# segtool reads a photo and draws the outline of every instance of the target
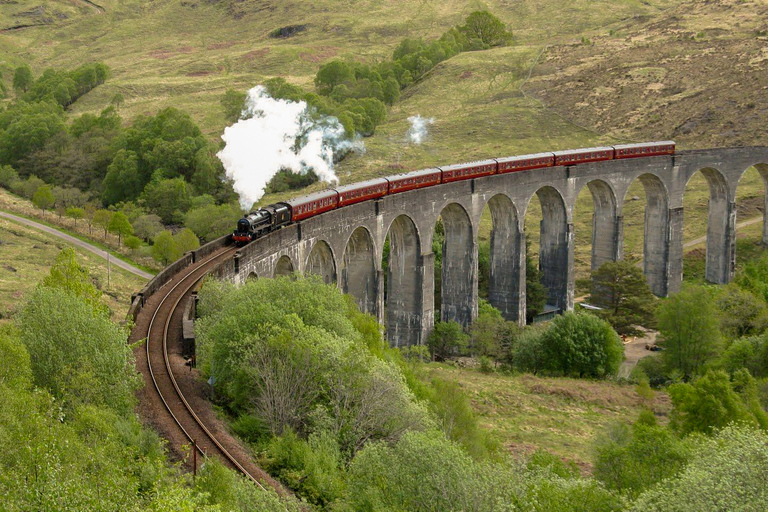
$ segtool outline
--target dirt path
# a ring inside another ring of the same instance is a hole
[[[91,244],[58,230],[31,220],[8,213],[0,211],[0,216],[7,219],[50,234],[91,252],[110,262],[112,264],[145,279],[152,279],[153,275],[125,262],[114,256],[110,257],[107,252]]]
[[[641,327],[643,335],[632,338],[629,342],[624,344],[625,355],[625,359],[620,368],[618,374],[618,378],[628,378],[638,361],[644,357],[655,356],[659,354],[658,352],[653,352],[645,349],[646,344],[655,344],[656,339],[658,332],[651,330],[647,330]]]

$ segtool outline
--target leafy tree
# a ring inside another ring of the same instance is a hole
[[[177,233],[174,237],[178,251],[182,254],[189,251],[194,250],[200,247],[200,243],[198,238],[189,228],[185,228]]]
[[[117,110],[118,109],[123,105],[125,101],[125,96],[121,93],[116,93],[112,98],[109,103],[114,106]]]
[[[113,214],[109,222],[108,227],[109,232],[118,235],[119,246],[122,242],[122,237],[133,234],[133,228],[126,215],[122,212],[118,211]]]
[[[20,195],[27,198],[31,200],[34,196],[34,195],[40,187],[46,185],[45,182],[36,176],[32,175],[26,180],[22,182],[16,182],[18,189],[13,191]]]
[[[92,223],[101,228],[104,229],[104,238],[106,238],[108,229],[113,215],[113,213],[108,210],[102,209],[95,211],[92,217]]]
[[[478,315],[471,325],[470,330],[471,339],[470,344],[472,353],[482,356],[489,356],[499,358],[501,349],[500,344],[504,332],[506,328],[506,323],[500,312],[484,299],[480,299]]]
[[[651,413],[652,423],[637,422],[631,427],[619,422],[608,430],[606,435],[596,437],[595,477],[609,488],[624,492],[634,496],[662,481],[673,477],[683,470],[691,455],[689,446],[676,437],[669,429],[657,425]]]
[[[224,112],[225,120],[229,123],[234,123],[238,121],[245,106],[245,101],[247,96],[246,93],[240,92],[229,88],[221,98],[220,102]]]
[[[371,444],[354,459],[349,469],[347,499],[352,510],[418,510],[422,511],[463,510],[489,511],[494,509],[494,503],[516,503],[515,484],[519,477],[500,465],[484,466],[476,463],[456,444],[447,440],[441,435],[430,432],[420,433],[407,433],[395,446],[378,443]]]
[[[543,345],[543,335],[547,326],[534,324],[525,328],[520,334],[515,341],[512,362],[513,366],[517,371],[534,373],[534,375],[545,368],[545,361]]]
[[[84,218],[85,214],[85,210],[79,207],[71,206],[66,209],[66,216],[74,220],[75,228],[77,227],[77,220]]]
[[[347,86],[352,85],[356,82],[355,72],[350,65],[340,60],[333,60],[321,66],[316,75],[314,82],[319,94],[329,95],[335,87],[342,84]]]
[[[14,168],[9,165],[0,165],[0,187],[9,188],[13,182],[19,179],[18,173],[16,172]]]
[[[164,228],[162,223],[160,217],[154,214],[144,214],[137,217],[135,221],[132,223],[134,228],[134,234],[140,237],[146,242],[148,242],[154,238],[159,232],[163,231]]]
[[[743,422],[754,426],[761,425],[768,428],[768,421],[763,410],[752,410],[742,397],[737,393],[729,379],[728,374],[723,371],[708,371],[705,375],[697,379],[692,383],[681,383],[670,386],[669,391],[674,407],[671,417],[671,426],[681,433],[702,432],[708,434],[733,422]]]
[[[9,164],[17,167],[20,162],[34,152],[44,147],[47,141],[56,135],[65,132],[66,128],[63,118],[63,109],[57,104],[51,101],[44,101],[36,103],[28,103],[21,101],[11,105],[4,112],[0,112],[0,164]]]
[[[759,378],[768,376],[768,339],[764,335],[741,338],[733,342],[723,353],[719,361],[720,366],[732,375],[741,369],[747,369],[751,375]]]
[[[579,377],[595,377],[600,378],[615,375],[623,359],[623,346],[618,336],[608,323],[590,314],[577,314],[568,312],[554,319],[542,336],[541,342],[546,369],[552,372],[567,375],[575,375]]]
[[[108,317],[109,309],[107,305],[101,301],[101,293],[92,283],[87,269],[77,262],[75,250],[71,247],[62,250],[58,255],[49,273],[41,282],[42,287],[63,290],[77,297],[99,314]]]
[[[209,241],[232,231],[235,224],[242,215],[239,205],[234,203],[215,206],[217,205],[208,205],[197,208],[190,209],[185,216],[185,226],[190,229],[203,240]]]
[[[35,192],[32,198],[32,201],[34,205],[44,211],[52,207],[55,202],[55,198],[51,190],[50,186],[44,185],[38,188]]]
[[[183,214],[190,208],[192,193],[191,186],[182,178],[175,178],[173,179],[163,179],[151,182],[145,189],[143,195],[149,209],[158,215],[167,224],[179,222],[183,222]]]
[[[742,288],[751,292],[768,303],[768,253],[758,259],[754,259],[747,262],[742,269],[736,276],[735,283]]]
[[[132,151],[121,149],[117,153],[107,169],[107,173],[104,179],[102,197],[107,204],[114,204],[122,201],[135,199],[142,191],[145,183],[142,180],[139,171],[138,155]]]
[[[720,431],[711,439],[702,439],[691,460],[680,475],[650,489],[641,495],[633,504],[631,510],[637,512],[651,512],[697,510],[759,510],[768,500],[768,488],[765,484],[768,474],[768,435],[762,431],[758,431],[742,426],[729,426]]]
[[[768,312],[765,301],[748,290],[743,289],[732,283],[725,286],[717,301],[717,309],[721,311],[720,326],[722,333],[732,339],[739,338],[745,336],[761,334],[768,328]]]
[[[133,251],[138,250],[142,243],[141,239],[135,236],[130,235],[125,237],[124,245]]]
[[[690,379],[699,373],[705,364],[719,353],[720,346],[719,317],[711,294],[704,288],[690,286],[666,299],[658,306],[657,315],[658,327],[666,349],[663,353],[663,357],[669,371],[679,370],[685,379]]]
[[[158,261],[165,265],[178,259],[182,254],[171,232],[166,230],[161,232],[155,236],[153,245],[152,246],[152,256]]]
[[[140,383],[133,367],[131,349],[125,342],[126,333],[102,315],[94,315],[93,309],[74,295],[59,289],[42,287],[36,290],[29,302],[19,314],[18,325],[22,341],[30,352],[32,369],[35,384],[48,390],[56,397],[72,404],[84,404],[105,405],[120,411],[131,411],[135,401],[134,394]]]
[[[441,361],[451,357],[458,356],[467,348],[469,337],[463,330],[462,326],[456,322],[450,321],[448,322],[436,322],[435,326],[428,339],[427,345],[432,355],[433,359]]]
[[[4,364],[0,366],[0,389],[16,388],[23,389],[29,388],[32,381],[32,374],[30,364],[30,356],[24,345],[16,341],[16,333],[9,328],[0,327],[0,353],[3,353]]]
[[[15,70],[13,81],[13,86],[17,94],[26,92],[33,83],[33,78],[32,73],[30,67],[26,65],[22,65]]]
[[[609,322],[619,334],[635,335],[639,333],[635,326],[640,325],[649,325],[653,318],[656,299],[652,293],[641,270],[631,263],[623,260],[612,262],[606,262],[593,272],[592,277],[590,295],[587,302],[604,309],[596,312],[597,316]]]
[[[458,28],[471,40],[476,40],[480,42],[482,48],[486,48],[494,46],[502,46],[506,44],[511,40],[512,34],[506,30],[505,24],[495,16],[489,12],[485,11],[475,11],[468,16],[464,25]]]
[[[422,428],[426,419],[424,409],[413,400],[397,367],[374,354],[369,346],[382,351],[381,333],[376,329],[358,330],[360,313],[353,310],[351,303],[333,286],[326,286],[318,279],[279,279],[250,281],[239,287],[213,282],[206,283],[201,292],[199,331],[197,343],[199,365],[206,375],[213,373],[217,382],[217,395],[239,413],[247,413],[259,419],[269,432],[282,435],[287,429],[307,434],[327,432],[333,436],[346,458],[371,440],[384,439],[394,443],[407,429]],[[237,330],[231,320],[235,318],[242,318]]]

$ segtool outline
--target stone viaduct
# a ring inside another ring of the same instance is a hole
[[[319,274],[328,283],[335,282],[345,292],[354,296],[361,309],[376,316],[386,326],[389,343],[396,346],[424,343],[434,324],[434,258],[432,244],[436,222],[442,217],[444,233],[440,318],[467,324],[478,314],[478,227],[484,207],[488,204],[492,218],[489,301],[508,319],[522,321],[525,317],[525,248],[524,217],[534,194],[538,196],[542,211],[539,263],[548,292],[548,303],[568,311],[574,307],[574,244],[573,209],[578,194],[586,186],[593,197],[592,268],[622,257],[623,210],[628,188],[637,179],[644,185],[647,201],[644,231],[644,273],[653,292],[661,297],[680,289],[683,269],[683,191],[693,175],[701,170],[710,187],[705,277],[713,283],[726,283],[732,278],[735,264],[736,189],[741,175],[754,165],[768,187],[768,146],[680,151],[676,155],[617,160],[516,172],[435,186],[393,195],[335,210],[283,228],[245,246],[215,273],[239,283],[254,277],[271,277],[296,271]],[[763,241],[768,243],[768,199],[764,211]],[[388,269],[382,266],[386,238],[389,237]]]

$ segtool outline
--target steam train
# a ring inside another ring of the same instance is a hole
[[[341,186],[260,208],[239,220],[232,237],[234,242],[241,246],[267,233],[292,222],[296,222],[338,208],[389,195],[445,183],[494,175],[555,166],[570,166],[607,160],[670,155],[675,154],[675,144],[672,140],[655,142],[609,146],[500,158],[415,171]]]

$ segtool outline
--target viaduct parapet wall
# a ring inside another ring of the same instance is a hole
[[[530,170],[450,183],[397,194],[335,210],[280,229],[244,246],[233,259],[217,269],[216,276],[240,283],[252,277],[264,278],[295,272],[319,274],[326,283],[337,283],[341,290],[354,296],[361,309],[376,316],[386,326],[388,339],[394,347],[425,343],[435,319],[435,291],[433,240],[436,222],[441,217],[445,232],[442,254],[440,318],[468,325],[478,313],[478,229],[483,210],[488,205],[492,218],[489,301],[509,320],[525,321],[525,241],[524,218],[533,196],[537,195],[542,209],[539,264],[548,293],[548,303],[566,311],[574,307],[574,207],[577,196],[587,186],[594,201],[591,268],[622,257],[623,233],[623,209],[630,184],[640,179],[647,197],[644,231],[644,273],[653,292],[662,297],[679,290],[682,281],[683,235],[683,193],[690,178],[700,170],[708,181],[710,193],[707,236],[706,279],[715,283],[727,283],[732,279],[735,263],[736,190],[740,177],[754,165],[768,185],[768,147],[746,147],[676,152],[674,156],[645,157]],[[381,266],[388,237],[389,268]],[[765,200],[763,242],[768,240]]]

